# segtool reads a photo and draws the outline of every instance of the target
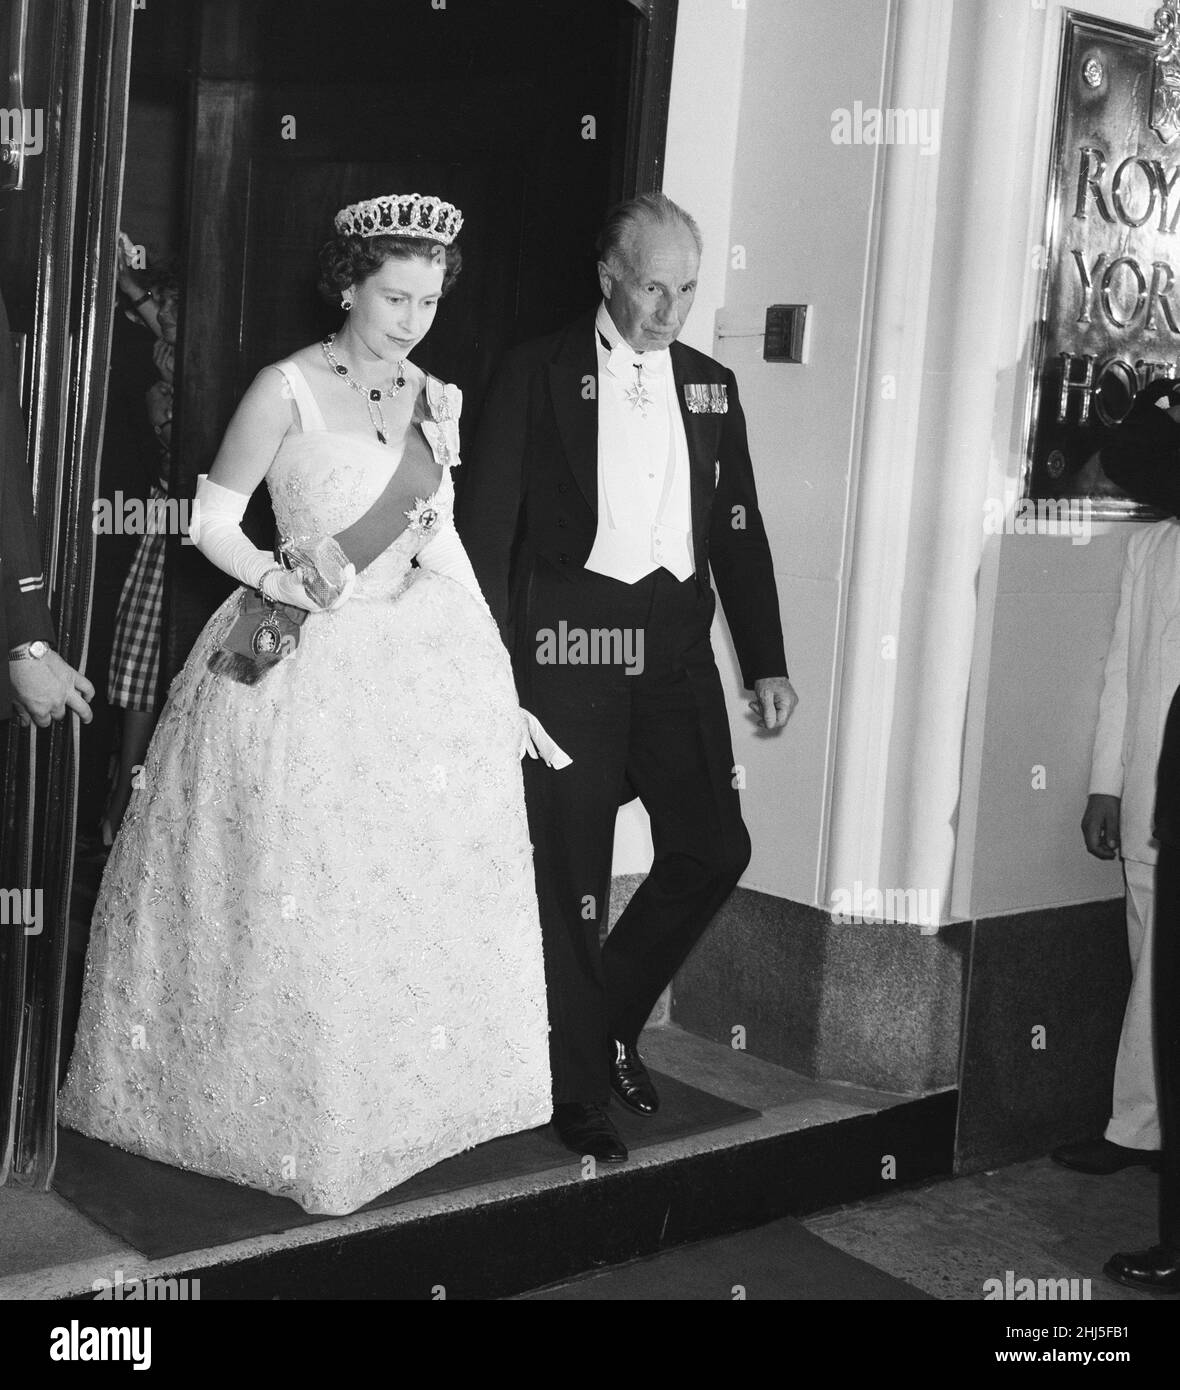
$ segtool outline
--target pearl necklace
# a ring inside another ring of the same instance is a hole
[[[336,334],[331,332],[321,343],[322,350],[326,359],[336,375],[349,387],[365,396],[370,419],[381,445],[387,445],[386,429],[381,404],[382,397],[393,398],[406,386],[406,359],[399,360],[397,376],[393,385],[385,390],[367,387],[353,378],[346,367],[335,357],[332,349]]]

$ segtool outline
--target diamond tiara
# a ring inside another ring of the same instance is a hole
[[[415,194],[407,195],[386,195],[347,206],[335,214],[334,223],[336,231],[343,235],[373,236],[388,235],[427,238],[449,246],[458,235],[464,220],[461,211],[453,205],[435,197]]]

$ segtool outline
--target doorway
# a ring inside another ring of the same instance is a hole
[[[593,239],[604,208],[631,192],[658,186],[663,145],[640,119],[652,107],[666,111],[673,5],[663,5],[658,32],[647,0],[488,0],[391,6],[383,0],[364,0],[341,13],[314,0],[276,0],[246,5],[235,1],[204,9],[194,58],[186,282],[191,288],[182,329],[184,367],[178,412],[182,442],[178,487],[189,496],[198,474],[207,470],[237,401],[259,369],[339,325],[315,293],[315,252],[327,237],[337,208],[384,191],[430,191],[463,208],[464,271],[415,361],[463,389],[463,435],[468,437],[496,363],[506,347],[569,321],[596,297]],[[169,565],[168,669],[178,669],[207,616],[229,590],[190,549],[174,542]],[[269,518],[260,496],[246,523],[268,545]]]
[[[434,192],[464,209],[464,271],[415,361],[464,390],[464,436],[469,435],[491,376],[504,349],[570,320],[597,299],[593,239],[605,208],[623,196],[660,187],[677,0],[389,0],[360,0],[345,11],[310,0],[190,0],[136,8],[122,106],[126,138],[106,167],[104,191],[149,277],[163,268],[175,274],[179,300],[166,483],[169,502],[186,503],[212,459],[238,400],[258,370],[339,325],[315,295],[316,251],[330,233],[332,213],[348,202],[390,191]],[[45,1186],[53,1168],[53,1090],[71,1052],[93,901],[104,860],[100,823],[118,715],[105,693],[121,593],[138,544],[124,529],[93,535],[93,578],[84,577],[84,619],[67,652],[98,687],[95,724],[82,730],[75,757],[40,772],[64,833],[36,870],[61,890],[41,943],[62,965],[24,983],[24,1016],[38,1015],[54,1042],[52,1065],[22,1074],[19,1045],[6,1052],[5,1084],[45,1120],[13,1164],[14,1180]],[[140,377],[117,383],[118,353],[109,378],[101,362],[106,441],[91,441],[90,485],[46,492],[42,521],[49,545],[94,531],[93,506],[147,495],[150,482],[120,442],[144,394]],[[164,542],[161,640],[155,690],[156,709],[204,623],[232,586],[187,543],[178,527]],[[129,318],[127,303],[108,300],[86,328],[117,343]],[[245,523],[260,544],[270,545],[270,511],[260,490]],[[97,62],[96,43],[113,41],[110,21],[99,35],[90,10],[87,63]],[[100,247],[110,276],[116,263],[113,233]],[[74,283],[60,332],[83,304]],[[97,193],[78,183],[78,206],[89,207]],[[10,803],[22,774],[9,767]],[[54,778],[68,786],[69,796],[53,798]]]

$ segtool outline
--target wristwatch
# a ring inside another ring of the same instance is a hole
[[[52,648],[51,644],[43,640],[38,639],[30,642],[24,643],[9,651],[9,660],[14,661],[27,660],[25,659],[38,660],[43,659]]]

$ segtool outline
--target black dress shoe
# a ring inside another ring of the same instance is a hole
[[[647,1116],[654,1114],[659,1109],[659,1099],[649,1074],[639,1055],[636,1047],[627,1045],[617,1039],[611,1041],[611,1053],[609,1061],[610,1084],[614,1094],[624,1106],[636,1113]]]
[[[1110,1278],[1129,1286],[1157,1292],[1180,1293],[1180,1250],[1157,1245],[1146,1250],[1127,1253],[1115,1253],[1104,1267],[1104,1271]]]
[[[567,1148],[581,1156],[588,1155],[601,1162],[622,1162],[628,1159],[628,1151],[612,1121],[599,1104],[572,1102],[554,1105],[553,1123],[558,1135]]]
[[[1096,1175],[1109,1175],[1131,1166],[1145,1166],[1158,1171],[1160,1151],[1135,1149],[1117,1144],[1102,1138],[1063,1145],[1051,1152],[1051,1158],[1059,1164],[1080,1172]]]

